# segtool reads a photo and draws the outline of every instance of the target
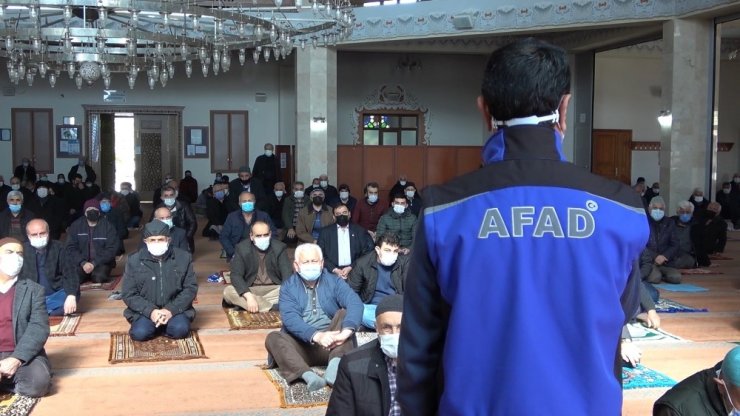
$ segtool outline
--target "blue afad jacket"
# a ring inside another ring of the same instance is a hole
[[[597,176],[563,160],[560,133],[542,126],[517,126],[500,130],[488,140],[483,152],[484,167],[441,186],[433,186],[424,191],[424,210],[416,234],[407,284],[399,354],[399,398],[404,414],[434,415],[620,415],[622,406],[620,343],[621,327],[638,311],[640,278],[637,261],[649,237],[649,225],[639,195],[623,184]]]

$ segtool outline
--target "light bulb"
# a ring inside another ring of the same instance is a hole
[[[76,74],[78,75],[75,78],[75,83],[79,91],[82,88],[83,82],[82,76],[80,74]]]
[[[259,61],[259,57],[260,57],[259,51],[255,49],[253,52],[253,60],[256,65]]]
[[[187,60],[186,63],[186,74],[187,78],[190,78],[192,73],[192,62],[189,60]]]
[[[156,79],[153,77],[149,77],[148,80],[148,84],[150,88],[150,90],[153,90],[155,86],[156,82]]]
[[[52,73],[50,74],[49,75],[49,81],[51,88],[54,88],[57,80],[56,74]]]
[[[245,51],[244,49],[240,49],[239,52],[239,61],[241,66],[243,66],[245,63],[246,58]]]
[[[110,77],[103,77],[103,81],[105,89],[109,89],[110,88],[110,84],[111,80]]]

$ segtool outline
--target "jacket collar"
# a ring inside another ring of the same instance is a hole
[[[490,137],[484,146],[483,153],[483,163],[488,164],[504,160],[521,159],[527,159],[556,160],[565,161],[562,148],[562,135],[551,127],[536,125],[521,125],[510,127],[500,128]]]

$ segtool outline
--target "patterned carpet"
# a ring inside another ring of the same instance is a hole
[[[708,312],[708,309],[704,308],[696,308],[686,305],[680,303],[666,298],[661,298],[656,304],[656,311],[660,313],[669,313]]]
[[[679,337],[662,330],[649,328],[637,323],[627,325],[628,330],[634,342],[674,342],[678,341],[685,342],[685,340]]]
[[[639,365],[635,368],[631,368],[626,366],[622,368],[623,385],[623,389],[626,390],[648,388],[661,388],[674,386],[677,382],[669,377],[657,371],[651,369],[642,365]]]
[[[296,381],[292,384],[288,384],[286,380],[280,375],[277,369],[265,369],[263,371],[277,389],[280,395],[281,404],[281,408],[304,407],[324,406],[327,405],[331,394],[331,387],[325,387],[320,390],[313,392],[308,391],[306,383],[301,380]],[[325,367],[312,367],[313,371],[322,376],[325,371]]]
[[[7,392],[2,392],[0,395],[0,415],[7,416],[23,416],[28,415],[39,400],[40,399],[17,395]]]
[[[109,357],[109,363],[114,364],[120,363],[166,361],[173,360],[185,360],[203,358],[208,358],[205,353],[196,331],[191,331],[190,336],[179,340],[175,340],[164,336],[160,336],[148,341],[142,342],[132,340],[127,332],[115,332],[111,333],[111,341]]]
[[[724,274],[721,271],[702,268],[695,268],[691,269],[681,269],[681,274],[684,275],[715,275]]]
[[[54,316],[49,316],[50,336],[74,336],[81,319],[81,315],[77,314],[67,315],[62,317]]]
[[[224,308],[229,324],[231,330],[267,329],[280,328],[282,324],[279,312],[272,311],[261,313],[251,313],[234,308]]]

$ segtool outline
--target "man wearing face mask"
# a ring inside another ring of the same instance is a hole
[[[325,192],[320,188],[311,190],[310,199],[311,203],[298,213],[296,228],[296,234],[299,241],[305,243],[317,243],[321,229],[334,223],[334,217],[330,208],[325,202]]]
[[[74,177],[69,189],[65,194],[65,202],[67,206],[69,215],[68,216],[70,223],[74,221],[78,218],[83,215],[82,209],[85,201],[88,199],[85,197],[87,193],[84,183],[83,183],[81,175],[77,174]]]
[[[122,254],[124,249],[123,246],[123,240],[127,239],[129,235],[124,218],[123,214],[120,209],[113,207],[110,192],[103,192],[96,197],[100,202],[100,206],[101,216],[107,219],[107,220],[114,228],[118,237],[121,242],[118,254]]]
[[[389,193],[389,201],[392,201],[394,196],[400,194],[404,194],[405,189],[408,183],[407,174],[401,174],[398,181],[394,184]]]
[[[243,192],[239,197],[240,210],[230,213],[226,218],[219,240],[224,250],[228,262],[233,257],[236,249],[236,245],[242,241],[248,239],[251,226],[258,221],[264,222],[270,225],[272,236],[277,233],[269,215],[265,212],[257,209],[255,195],[249,192]]]
[[[35,213],[24,207],[24,196],[20,191],[14,190],[7,194],[6,200],[8,207],[0,213],[0,238],[7,237],[12,237],[22,241],[26,241],[25,228],[29,221],[36,217]]]
[[[724,219],[720,214],[723,208],[716,202],[711,202],[707,207],[702,216],[697,218],[696,224],[692,228],[692,239],[696,253],[697,263],[702,267],[708,267],[711,263],[709,255],[724,252],[727,239],[727,226]]]
[[[67,192],[72,188],[70,182],[67,182],[64,174],[59,174],[57,177],[57,181],[51,184],[52,189],[55,195],[61,199],[64,200]]]
[[[44,347],[49,335],[48,317],[45,306],[44,288],[31,280],[18,278],[24,265],[23,254],[23,247],[17,239],[3,237],[0,241],[0,374],[2,378],[0,389],[31,397],[43,397],[50,389],[51,369]]]
[[[376,328],[375,318],[377,305],[386,297],[396,294],[403,294],[408,270],[409,256],[399,256],[400,247],[398,237],[393,233],[386,233],[378,236],[375,243],[375,250],[366,254],[357,261],[357,265],[351,272],[347,281],[349,285],[360,297],[364,305],[363,314],[363,325],[367,328]]]
[[[290,243],[295,243],[297,239],[296,228],[299,214],[306,206],[310,204],[310,196],[304,192],[304,183],[300,181],[296,181],[293,185],[291,195],[287,197],[283,206],[282,217],[286,232],[286,241]]]
[[[404,193],[407,199],[408,203],[407,209],[418,218],[421,211],[422,199],[418,192],[414,182],[408,182],[404,190]]]
[[[212,186],[210,192],[205,191],[206,199],[205,203],[206,211],[207,223],[203,230],[203,236],[212,239],[218,239],[220,235],[228,213],[224,202],[228,191],[228,184],[218,184]]]
[[[120,193],[125,199],[129,208],[129,220],[127,226],[129,229],[138,228],[143,214],[141,207],[140,197],[138,192],[134,191],[131,182],[122,182],[120,186]]]
[[[353,212],[357,204],[357,199],[350,194],[350,187],[346,184],[340,184],[338,188],[339,192],[339,196],[337,200],[329,205],[333,207],[339,204],[345,205],[349,208],[350,212]]]
[[[60,238],[63,231],[63,225],[65,221],[66,208],[63,200],[50,192],[50,183],[39,180],[36,187],[36,195],[25,203],[27,208],[36,214],[36,217],[44,219],[48,223],[51,239],[55,240]]]
[[[7,208],[7,204],[6,199],[7,195],[12,189],[7,183],[6,185],[3,175],[0,175],[0,211],[1,211]]]
[[[706,209],[709,204],[709,200],[704,197],[703,191],[699,188],[695,188],[692,193],[693,194],[689,197],[689,201],[696,207],[694,211],[696,216],[700,217]]]
[[[71,167],[68,173],[67,177],[70,182],[74,181],[75,176],[79,174],[84,182],[96,183],[97,176],[95,172],[91,166],[87,164],[85,158],[81,157],[78,159],[78,163]]]
[[[717,191],[715,201],[721,205],[724,218],[731,221],[733,229],[738,229],[740,225],[740,192],[733,192],[732,187],[732,182],[724,182],[721,189]]]
[[[685,379],[670,389],[654,403],[653,416],[692,416],[696,415],[709,416],[740,416],[740,347],[735,347],[727,353],[722,361],[710,368],[702,370]]]
[[[661,195],[660,194],[660,186],[659,182],[654,182],[652,186],[645,191],[644,198],[648,201],[652,200],[653,197]]]
[[[169,237],[169,243],[170,247],[174,247],[189,252],[189,245],[185,231],[181,228],[174,225],[172,214],[168,208],[164,207],[160,207],[154,211],[154,219],[151,221],[158,221],[162,222],[168,226],[170,230]],[[142,240],[139,246],[140,250],[145,248],[146,244],[142,235]]]
[[[342,416],[346,415],[365,416],[384,416],[401,414],[400,406],[398,402],[397,369],[398,348],[403,310],[403,297],[399,295],[391,295],[383,299],[378,306],[374,318],[378,325],[378,338],[345,355],[341,361],[336,381],[333,387],[326,414],[328,416]]]
[[[16,167],[14,171],[14,176],[18,177],[21,182],[26,182],[35,183],[37,179],[36,169],[31,165],[30,159],[24,157],[21,164]]]
[[[191,253],[194,253],[194,236],[197,230],[197,220],[191,206],[188,202],[178,199],[178,193],[176,188],[168,185],[163,188],[161,196],[162,202],[155,206],[155,209],[165,207],[171,211],[174,225],[185,230]],[[152,212],[152,218],[154,217]]]
[[[28,240],[24,244],[24,266],[19,277],[23,279],[29,279],[41,285],[45,290],[46,308],[49,315],[58,316],[71,314],[77,312],[77,302],[80,295],[78,275],[73,272],[67,273],[63,243],[51,238],[48,224],[42,219],[34,219],[27,224],[26,229]]]
[[[408,201],[405,195],[402,193],[395,195],[392,201],[392,209],[387,211],[380,219],[376,231],[376,235],[382,235],[388,232],[395,233],[399,238],[401,248],[400,253],[405,255],[409,253],[413,241],[416,225],[417,217],[408,210]]]
[[[281,173],[279,167],[279,161],[274,152],[274,146],[270,143],[264,144],[264,153],[256,158],[252,170],[253,176],[261,181],[264,189],[267,190],[273,189],[275,183],[281,181]]]
[[[675,216],[671,217],[674,223],[674,231],[677,235],[678,243],[678,251],[675,257],[667,262],[667,266],[679,269],[687,269],[696,267],[695,251],[691,237],[691,231],[695,222],[693,216],[694,205],[687,201],[679,201]]]
[[[327,204],[331,205],[331,203],[339,200],[339,194],[337,188],[329,184],[329,179],[327,174],[321,174],[319,177],[319,188],[324,191],[324,197]]]
[[[341,204],[335,206],[333,210],[336,226],[323,227],[316,242],[323,251],[326,269],[346,280],[355,265],[357,259],[373,250],[373,241],[368,232],[358,225],[350,222],[351,217],[349,208],[345,205]]]
[[[180,196],[186,201],[193,205],[196,201],[198,196],[198,181],[192,176],[192,172],[190,170],[186,170],[184,174],[185,176],[180,180],[179,189]]]
[[[675,260],[679,253],[679,236],[675,229],[675,224],[673,220],[665,216],[665,203],[662,197],[656,196],[650,202],[648,208],[650,231],[650,236],[647,244],[640,257],[640,268],[643,281],[654,284],[659,283],[663,280],[668,283],[681,283],[681,271],[667,265],[671,260]]]
[[[70,272],[77,273],[80,283],[91,280],[95,283],[105,283],[111,280],[110,273],[115,265],[115,258],[119,248],[120,242],[115,229],[100,213],[100,202],[95,199],[89,199],[83,206],[84,215],[73,222],[67,230],[67,238],[65,246],[65,255]]]
[[[365,186],[364,193],[365,197],[356,204],[355,208],[352,212],[353,221],[369,231],[372,237],[375,238],[375,234],[379,220],[386,210],[386,203],[379,200],[379,185],[375,182],[370,182]]]
[[[280,181],[274,184],[272,193],[266,196],[265,210],[269,215],[278,233],[274,237],[283,242],[287,232],[283,218],[283,209],[285,201],[290,197],[286,195],[285,188],[285,184]]]
[[[265,195],[264,189],[260,180],[252,176],[250,168],[247,166],[243,166],[239,168],[238,176],[229,183],[229,195],[227,199],[227,209],[230,213],[240,211],[241,208],[239,200],[239,196],[244,192],[248,192],[254,195],[259,209],[263,209],[262,204],[264,203]]]
[[[131,325],[129,334],[134,341],[146,341],[162,333],[171,339],[181,339],[190,335],[190,327],[196,313],[192,303],[197,295],[198,287],[190,253],[170,245],[170,228],[161,221],[152,221],[144,226],[143,235],[146,246],[130,256],[126,264],[121,295],[127,308],[124,312],[125,317]]]
[[[20,191],[23,195],[25,201],[31,200],[34,196],[33,191],[26,186],[24,184],[18,177],[14,176],[10,179],[10,185],[12,190]]]
[[[292,274],[292,269],[286,245],[277,239],[272,239],[269,224],[261,221],[256,221],[251,228],[249,240],[244,240],[237,245],[234,257],[230,263],[231,271],[231,284],[226,286],[223,293],[223,300],[226,305],[237,306],[251,313],[267,312],[277,305],[279,296],[280,284]]]
[[[265,343],[269,355],[267,363],[271,366],[276,364],[282,376],[290,383],[302,379],[306,382],[309,391],[316,391],[335,381],[341,356],[353,349],[351,337],[359,326],[362,315],[362,302],[344,281],[324,269],[323,258],[320,248],[314,244],[301,244],[295,250],[294,272],[280,287],[279,308],[283,326],[281,331],[268,334]],[[311,370],[310,366],[328,366],[323,378]]]

